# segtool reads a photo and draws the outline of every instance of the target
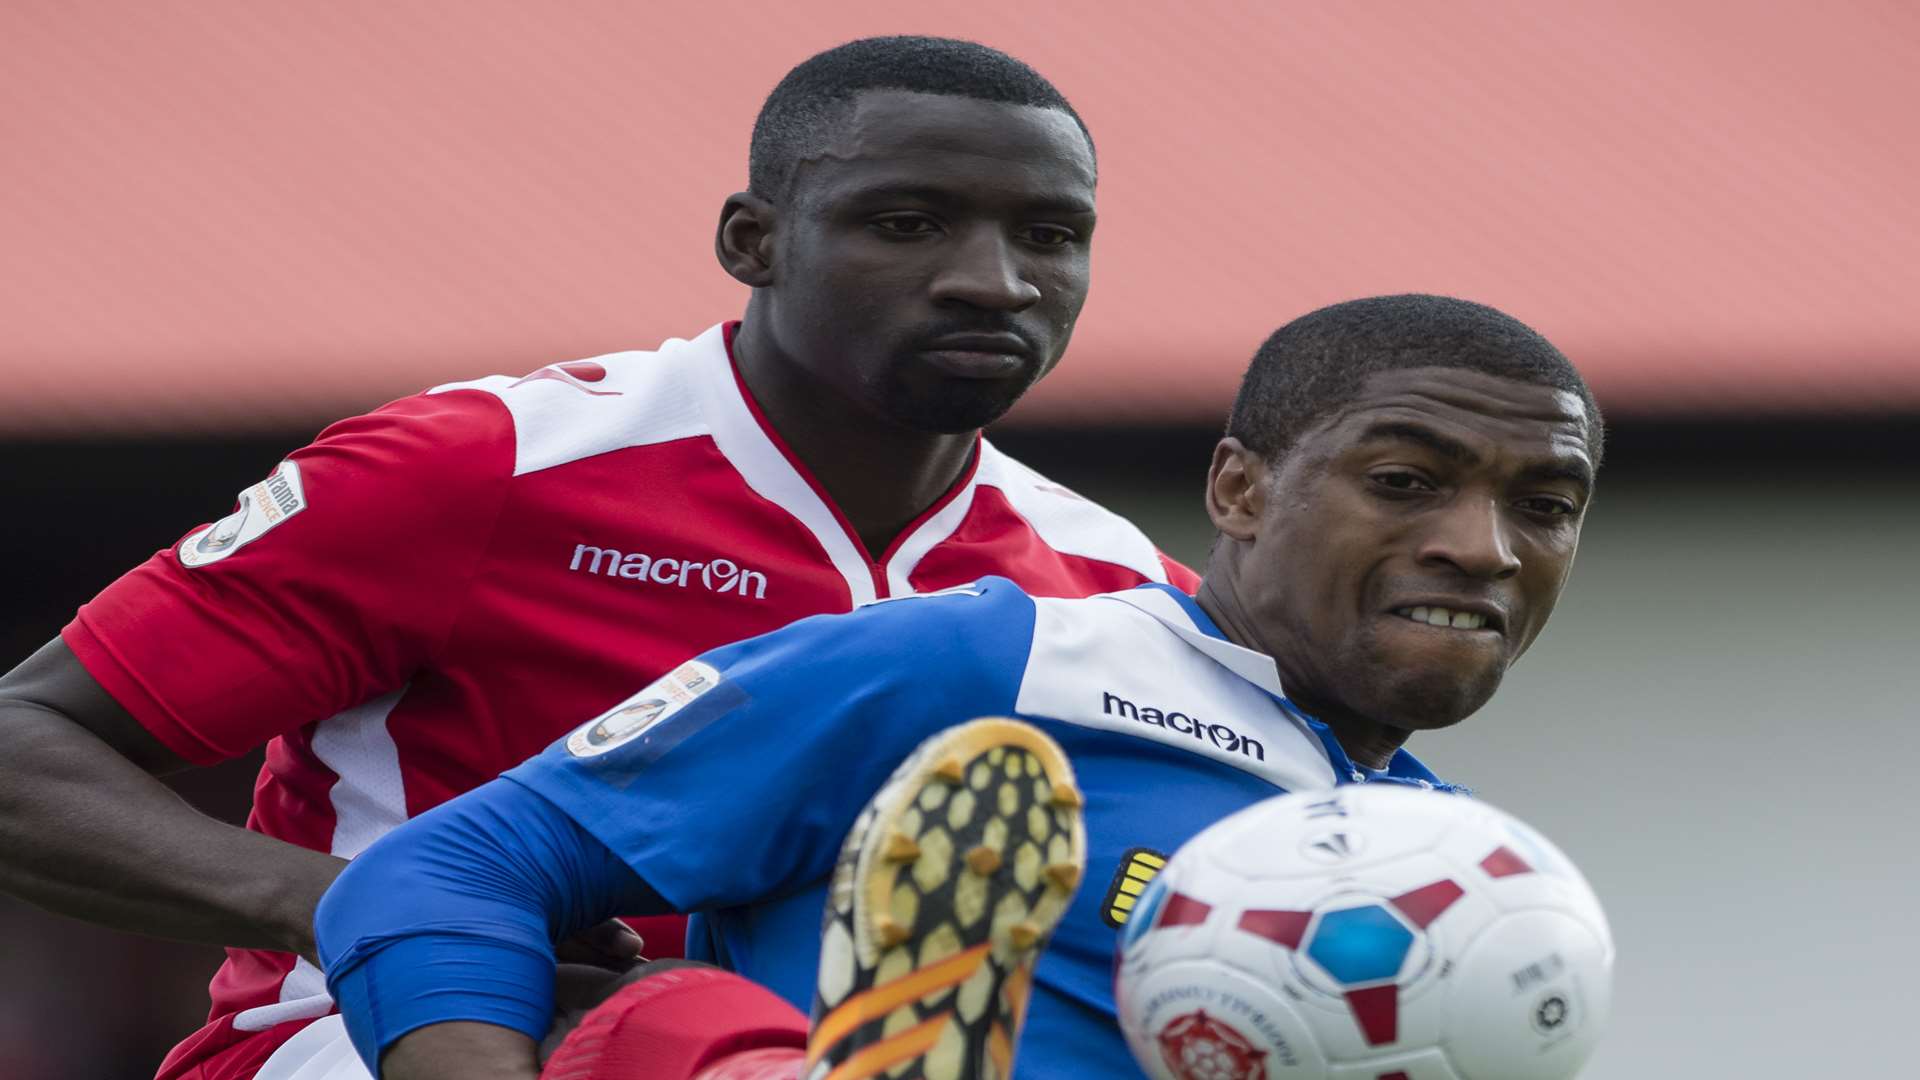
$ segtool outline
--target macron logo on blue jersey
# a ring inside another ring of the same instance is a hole
[[[1265,761],[1264,748],[1257,740],[1243,736],[1225,724],[1205,722],[1180,711],[1165,711],[1153,706],[1139,705],[1110,692],[1102,692],[1102,710],[1106,714],[1188,735],[1229,753],[1237,753],[1255,760]]]

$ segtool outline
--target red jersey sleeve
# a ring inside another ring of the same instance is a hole
[[[397,688],[431,662],[458,613],[466,586],[486,548],[515,466],[512,419],[498,399],[478,391],[455,391],[403,399],[369,414],[336,423],[242,494],[232,515],[195,531],[125,575],[80,610],[61,635],[90,674],[160,741],[189,762],[207,764],[241,754],[269,740]]]
[[[1159,559],[1166,572],[1168,583],[1182,592],[1190,596],[1197,594],[1201,580],[1198,574],[1180,562],[1170,557],[1163,552],[1157,552]]]

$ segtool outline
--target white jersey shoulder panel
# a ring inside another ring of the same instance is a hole
[[[976,484],[997,488],[1047,546],[1062,553],[1106,562],[1130,568],[1150,582],[1168,583],[1166,570],[1152,541],[1128,520],[1054,482],[982,440]]]
[[[520,377],[497,375],[434,387],[429,394],[468,389],[490,393],[502,401],[512,417],[516,442],[515,477],[616,450],[667,442],[710,433],[695,386],[697,379],[731,375],[721,332],[716,328],[693,341],[672,338],[653,351],[627,351],[550,365]]]
[[[1283,709],[1266,691],[1134,603],[1121,601],[1124,593],[1081,599],[1036,598],[1033,644],[1015,706],[1019,712],[1162,743],[1256,775],[1288,791],[1322,790],[1334,786],[1333,770],[1317,735]]]

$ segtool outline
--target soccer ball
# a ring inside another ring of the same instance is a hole
[[[1562,853],[1532,829],[1482,801],[1394,784],[1371,784],[1272,798],[1219,821],[1185,844],[1145,888],[1122,929],[1115,980],[1121,1025],[1135,1057],[1153,1080],[1551,1080],[1575,1076],[1594,1046],[1609,1009],[1614,948],[1604,914],[1586,881]]]

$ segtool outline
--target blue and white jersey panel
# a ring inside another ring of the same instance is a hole
[[[1328,788],[1335,781],[1327,757],[1306,723],[1277,703],[1283,691],[1272,659],[1208,633],[1213,627],[1192,601],[1170,588],[1143,587],[1086,599],[1036,599],[1032,646],[1014,708],[1023,716],[1057,721],[1161,744],[1246,772],[1284,790]]]
[[[1116,929],[1106,910],[1110,884],[1138,848],[1169,854],[1215,820],[1282,791],[1330,789],[1337,778],[1319,739],[1281,703],[1279,678],[1270,658],[1226,642],[1192,600],[1171,589],[1150,586],[1084,600],[1037,599],[1033,643],[1015,709],[1058,740],[1069,756],[1085,794],[1089,863],[1085,882],[1037,967],[1028,1024],[1016,1070],[1022,1077],[1136,1075],[1117,1028],[1111,988]]]
[[[988,578],[991,584],[872,604],[847,614],[809,617],[768,634],[710,652],[671,673],[505,775],[552,801],[629,864],[658,893],[682,912],[710,911],[753,904],[826,878],[852,820],[902,760],[928,735],[970,718],[1011,713],[1031,634],[1033,601],[1009,581]],[[816,903],[813,932],[784,949],[810,969],[820,910]]]
[[[1037,967],[1019,1076],[1135,1075],[1115,1022],[1110,984],[1116,927],[1106,903],[1109,884],[1137,848],[1169,853],[1220,817],[1283,791],[1324,790],[1349,780],[1347,763],[1323,728],[1285,703],[1272,659],[1229,643],[1190,597],[1157,584],[1087,599],[1034,599],[1004,579],[989,578],[943,595],[884,601],[838,616],[822,616],[707,654],[507,775],[553,802],[611,848],[663,897],[696,916],[691,949],[730,966],[804,1009],[811,1000],[825,883],[842,838],[867,800],[915,745],[948,726],[982,715],[1016,715],[1034,722],[1064,746],[1085,792],[1090,865],[1085,882]]]

